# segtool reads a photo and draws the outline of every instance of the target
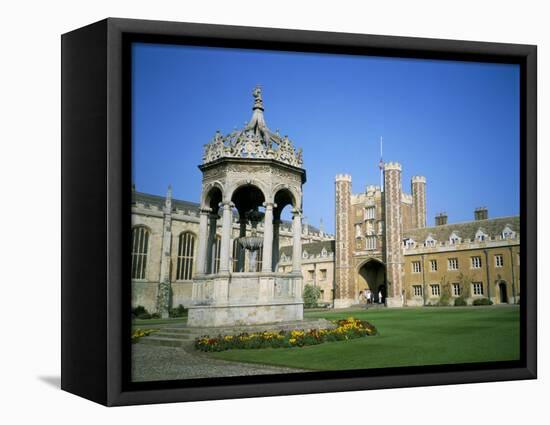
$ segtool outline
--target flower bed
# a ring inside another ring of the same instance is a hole
[[[377,334],[376,328],[368,322],[355,319],[351,317],[336,322],[338,326],[334,329],[322,329],[298,330],[274,332],[244,333],[237,335],[219,335],[215,337],[205,336],[196,339],[194,345],[196,349],[207,352],[218,351],[223,351],[231,349],[285,348],[298,347],[320,344],[324,342],[348,340]]]
[[[152,333],[157,331],[157,329],[140,329],[138,328],[132,331],[131,338],[132,343],[136,342],[142,337],[150,335]]]

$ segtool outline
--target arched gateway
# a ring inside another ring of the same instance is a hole
[[[386,302],[387,291],[386,282],[386,266],[380,261],[373,258],[364,262],[359,266],[358,273],[358,280],[359,278],[358,286],[360,291],[369,290],[372,294],[372,299],[375,304],[385,304]]]
[[[203,162],[199,167],[203,175],[197,259],[197,274],[193,280],[192,304],[189,309],[188,326],[213,326],[241,324],[254,324],[298,320],[303,318],[301,251],[302,186],[306,179],[306,173],[302,166],[301,149],[295,150],[289,139],[271,131],[266,125],[263,114],[264,109],[260,88],[253,91],[254,99],[253,114],[249,123],[242,129],[223,136],[218,131],[211,142],[205,146]],[[292,205],[293,255],[293,267],[290,273],[276,273],[279,248],[279,227],[281,212],[286,205]],[[210,258],[215,240],[217,223],[221,215],[220,267],[212,268]],[[238,236],[232,235],[232,219],[235,214],[239,217],[240,230]],[[263,236],[258,236],[257,227],[263,227]]]

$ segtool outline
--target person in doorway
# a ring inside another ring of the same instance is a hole
[[[379,304],[382,304],[383,303],[382,296],[382,291],[380,290],[378,294],[378,297],[379,301],[378,299]]]

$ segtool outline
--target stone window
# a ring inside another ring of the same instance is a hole
[[[325,257],[327,256],[327,252],[326,248],[323,247],[323,248],[321,252],[321,257]]]
[[[413,285],[413,295],[416,296],[422,296],[422,286],[420,285]]]
[[[421,271],[421,262],[419,261],[413,261],[411,262],[412,268],[412,272],[415,273],[420,273]]]
[[[308,259],[309,254],[308,253],[305,249],[302,254],[302,258],[304,259]]]
[[[503,254],[498,254],[496,255],[495,256],[495,267],[497,267],[499,268],[504,266]]]
[[[480,282],[474,282],[476,283],[472,283],[472,287],[473,295],[483,295],[483,284]]]
[[[431,261],[430,259],[430,271],[432,272],[436,272],[437,270],[437,261],[436,259],[432,259]]]
[[[370,206],[365,208],[365,220],[369,220],[374,219],[376,218],[376,214],[375,212],[376,210],[374,206]]]
[[[453,296],[461,296],[461,289],[460,284],[456,283],[453,283],[452,286]]]
[[[192,280],[194,269],[194,257],[195,235],[189,232],[184,232],[179,235],[178,242],[178,254],[177,261],[176,280]]]
[[[131,279],[145,279],[146,275],[146,269],[149,244],[149,239],[150,233],[148,229],[142,226],[137,226],[132,229],[132,260]]]
[[[456,258],[449,258],[448,261],[448,270],[458,270],[458,259]]]
[[[314,276],[315,274],[314,270],[310,270],[309,272],[308,270],[308,281],[312,281],[314,280]]]
[[[368,236],[366,239],[366,249],[369,250],[375,250],[376,248],[376,236]]]
[[[440,296],[440,285],[438,284],[432,284],[431,287],[431,292],[432,296]]]
[[[481,258],[480,256],[474,256],[472,257],[471,258],[471,268],[473,269],[477,269],[481,268],[482,263]]]
[[[327,278],[327,270],[325,269],[321,269],[320,272],[321,277],[320,275],[321,280],[326,280]]]

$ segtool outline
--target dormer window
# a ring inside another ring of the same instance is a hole
[[[449,243],[452,245],[457,244],[461,242],[461,238],[454,232],[453,231],[449,238]]]
[[[407,238],[404,242],[406,248],[410,249],[411,248],[415,248],[416,244],[414,240],[410,238]]]
[[[435,247],[436,243],[436,240],[431,236],[433,235],[429,235],[426,239],[424,243],[424,246],[427,247]]]
[[[475,235],[475,240],[478,242],[482,242],[487,240],[488,239],[488,235],[481,229],[478,229],[478,230]]]
[[[516,235],[516,233],[511,229],[509,225],[506,225],[502,232],[502,238],[505,239],[514,239]]]
[[[321,252],[321,257],[325,257],[327,256],[327,252],[326,248],[323,247],[323,248]]]

